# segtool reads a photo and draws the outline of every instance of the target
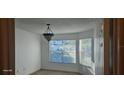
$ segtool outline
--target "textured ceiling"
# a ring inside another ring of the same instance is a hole
[[[46,29],[47,28],[46,24],[51,24],[51,26],[50,26],[53,32],[58,34],[65,33],[73,33],[78,32],[85,31],[89,29],[91,29],[95,26],[99,24],[102,24],[102,19],[100,18],[17,18],[16,21],[16,27],[24,30],[33,32],[42,34]]]

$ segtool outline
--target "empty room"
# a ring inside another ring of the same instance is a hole
[[[104,48],[103,43],[103,19],[95,18],[16,18],[15,21],[15,74],[18,75],[103,75],[104,73],[104,51],[103,53]]]

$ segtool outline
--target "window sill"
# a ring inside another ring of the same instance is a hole
[[[76,63],[68,63],[60,62],[62,63],[58,62],[48,62],[50,63],[61,64],[78,64]]]

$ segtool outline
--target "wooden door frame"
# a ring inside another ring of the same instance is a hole
[[[9,74],[14,75],[15,75],[15,19],[8,19],[8,24],[11,24],[9,25],[8,25],[10,30],[9,33],[9,60],[10,62],[9,61],[10,65],[10,69],[12,69],[12,72]]]
[[[105,75],[109,74],[109,64],[108,66],[109,62],[109,51],[108,53],[109,49],[109,20],[108,19],[104,19],[104,73]]]
[[[0,74],[3,75],[14,75],[15,73],[15,23],[14,18],[0,18]]]
[[[115,65],[113,61],[114,61],[114,53],[115,55],[114,51],[114,47],[113,46],[114,42],[113,33],[114,29],[115,25],[114,27],[115,23],[114,25],[114,19],[112,18],[104,18],[104,75],[113,75],[115,71],[115,66],[114,68]]]
[[[120,18],[107,18],[105,19],[104,20],[104,74],[107,75],[120,75],[124,74],[124,56],[123,58],[124,52],[124,19]],[[113,40],[112,42],[112,46],[110,46],[111,41],[110,43],[111,36]],[[109,51],[112,50],[112,52]],[[113,33],[110,33],[111,32]]]

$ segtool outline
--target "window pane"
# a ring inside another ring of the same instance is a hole
[[[55,41],[50,41],[50,45],[48,46],[50,46],[49,51],[49,61],[61,63],[62,61],[62,41],[60,40],[53,40]]]
[[[49,51],[49,61],[51,62],[66,63],[76,63],[76,40],[53,40],[55,41],[50,41],[49,48],[50,46]]]
[[[63,62],[66,63],[76,63],[76,41],[74,40],[63,40]]]
[[[84,39],[80,40],[80,63],[84,65],[90,65],[91,64],[92,52],[92,39],[90,38],[88,39]]]

